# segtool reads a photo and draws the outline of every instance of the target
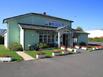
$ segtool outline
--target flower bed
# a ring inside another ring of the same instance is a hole
[[[103,46],[96,46],[96,49],[103,49]]]

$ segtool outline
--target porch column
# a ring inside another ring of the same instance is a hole
[[[73,37],[72,39],[73,36],[71,31],[69,34],[68,40],[70,41],[68,42],[70,47],[74,46],[73,45]]]
[[[60,47],[60,32],[58,32],[58,47]]]

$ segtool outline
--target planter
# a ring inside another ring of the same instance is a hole
[[[3,62],[11,62],[12,60],[12,58],[10,57],[0,57],[0,61]]]
[[[67,51],[62,51],[61,54],[64,55],[68,55],[70,53]]]
[[[103,46],[96,46],[96,49],[103,49]]]
[[[52,56],[60,56],[62,54],[59,52],[52,52]]]
[[[73,51],[73,48],[67,48],[67,51],[71,51],[69,52]]]
[[[92,48],[92,50],[96,50],[96,48]]]
[[[65,50],[66,49],[65,46],[61,46],[61,50]]]
[[[86,50],[87,50],[87,47],[81,47],[81,49]]]
[[[75,50],[74,48],[73,52],[76,53],[78,53],[76,48]]]
[[[77,49],[81,48],[79,46],[75,46],[76,50]]]
[[[41,55],[36,54],[36,59],[41,59],[46,57],[47,56],[43,54],[43,56],[41,53]]]

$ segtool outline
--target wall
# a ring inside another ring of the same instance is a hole
[[[82,42],[86,42],[84,43],[88,44],[88,34],[79,34],[78,39],[78,44]]]
[[[24,39],[25,45],[24,47],[27,51],[29,49],[29,45],[34,45],[38,43],[39,43],[39,34],[34,30],[25,30],[24,33],[25,31],[24,36],[25,41]]]
[[[6,32],[4,35],[4,45],[7,49],[8,45],[7,42],[8,44],[7,34]]]
[[[8,37],[8,45],[11,46],[9,45],[15,42],[20,43],[20,29],[16,21],[14,20],[11,21],[9,21],[8,24],[8,31],[7,29],[8,33],[7,31]]]
[[[57,23],[67,25],[71,26],[71,22],[59,19],[51,18],[38,15],[27,15],[27,16],[20,18],[17,19],[18,23],[24,23],[31,24],[44,25],[48,25],[50,21],[51,22],[57,22],[55,23],[59,24]]]
[[[22,46],[24,50],[24,28],[23,30],[20,26],[20,43]]]
[[[25,38],[24,36],[25,41],[23,41],[22,42],[23,36],[22,38],[23,34],[22,28],[21,30],[20,27],[18,24],[19,23],[31,24],[44,25],[48,25],[49,27],[48,23],[49,25],[49,22],[53,22],[56,21],[56,22],[61,24],[68,25],[70,28],[71,26],[71,22],[59,19],[51,18],[38,15],[27,15],[23,16],[11,19],[8,20],[7,27],[8,31],[7,29],[8,43],[7,42],[8,46],[11,46],[9,45],[15,42],[22,44],[23,47],[23,42],[25,43],[25,47],[24,45],[25,49],[29,43],[30,44],[37,43],[39,41],[35,39],[38,39],[38,34],[34,31],[30,30],[26,30],[26,32],[24,32],[25,34]],[[33,35],[33,36],[30,35],[34,34]]]

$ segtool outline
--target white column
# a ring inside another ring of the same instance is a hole
[[[56,43],[56,34],[54,34],[54,43]]]
[[[21,28],[20,31],[20,43],[22,46],[24,50],[24,29]]]
[[[73,47],[71,46],[73,46],[73,42],[72,33],[71,31],[69,34],[69,46]]]
[[[60,32],[58,32],[58,47],[60,47]]]

